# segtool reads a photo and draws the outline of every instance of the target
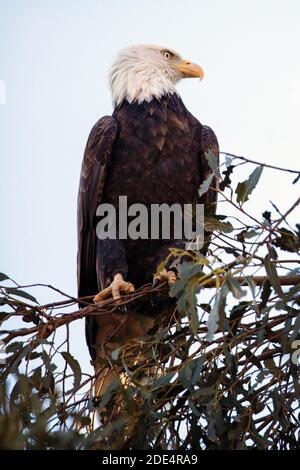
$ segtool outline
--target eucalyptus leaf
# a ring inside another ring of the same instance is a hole
[[[234,228],[230,222],[223,222],[214,217],[205,217],[204,227],[206,231],[211,232],[218,230],[225,233],[229,233],[233,231],[235,229]]]
[[[251,173],[251,174],[248,179],[242,182],[238,183],[237,187],[235,191],[237,195],[237,202],[242,204],[248,200],[250,195],[253,191],[257,184],[261,176],[263,170],[263,166],[262,165],[258,167]]]
[[[199,195],[200,197],[208,191],[209,189],[214,176],[215,175],[211,174],[206,178],[208,179],[204,180],[200,187],[199,191]]]
[[[78,361],[76,360],[72,354],[66,351],[65,351],[61,353],[61,354],[71,369],[74,375],[73,383],[73,387],[77,387],[80,386],[82,373],[81,372],[81,368]]]
[[[236,279],[231,276],[228,276],[226,279],[226,283],[230,291],[233,295],[235,298],[239,299],[247,294],[247,291],[242,289],[240,283]]]
[[[264,265],[269,279],[276,293],[281,297],[283,296],[283,292],[280,283],[275,264],[273,263],[271,259],[270,254],[268,254],[264,259]]]
[[[218,154],[215,152],[211,150],[209,150],[205,152],[205,157],[212,171],[217,178],[221,178],[221,177],[220,173],[218,164],[219,166]]]
[[[35,303],[38,303],[36,298],[30,294],[18,288],[12,287],[7,287],[5,288],[9,295],[10,294],[15,295],[26,299],[31,301]]]
[[[223,326],[224,320],[224,313],[226,298],[228,291],[228,287],[225,282],[217,292],[215,296],[215,300],[211,311],[208,318],[207,325],[208,331],[206,337],[206,341],[212,341],[215,333],[217,331],[218,327]]]

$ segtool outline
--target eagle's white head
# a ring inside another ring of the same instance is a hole
[[[130,103],[135,102],[150,101],[154,98],[158,99],[166,94],[172,94],[176,92],[175,85],[181,78],[194,77],[203,78],[204,72],[200,66],[187,60],[183,60],[178,53],[172,50],[158,46],[148,45],[135,45],[127,48],[121,51],[111,69],[110,76],[110,84],[113,101],[116,106],[120,105],[125,99]]]

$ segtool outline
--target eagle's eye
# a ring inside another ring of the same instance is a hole
[[[172,56],[172,54],[168,51],[163,51],[163,54],[166,59],[170,59]]]

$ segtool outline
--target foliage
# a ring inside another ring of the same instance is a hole
[[[75,345],[70,352],[70,327],[85,316],[117,311],[119,307],[110,299],[95,305],[90,303],[79,311],[77,300],[52,287],[64,299],[41,306],[28,290],[35,286],[20,286],[6,275],[0,272],[0,316],[2,347],[0,358],[0,447],[7,449],[220,449],[299,449],[299,383],[297,358],[300,353],[299,316],[300,292],[299,254],[300,248],[300,225],[291,226],[287,219],[299,203],[299,198],[284,215],[277,210],[277,218],[267,211],[260,216],[246,212],[248,200],[254,197],[264,166],[256,166],[247,179],[233,187],[232,180],[238,165],[250,163],[245,157],[226,156],[225,168],[213,168],[214,174],[222,174],[219,199],[223,214],[211,215],[205,219],[205,231],[211,235],[210,249],[206,257],[197,252],[188,252],[189,260],[179,264],[179,278],[169,293],[165,284],[155,288],[147,286],[123,298],[121,304],[139,306],[154,296],[174,296],[178,302],[170,318],[159,316],[146,336],[125,342],[113,351],[103,365],[123,368],[122,378],[118,376],[101,398],[94,397],[91,388],[93,377],[82,370]],[[201,185],[201,194],[207,191],[212,178]],[[173,250],[179,261],[187,253]]]

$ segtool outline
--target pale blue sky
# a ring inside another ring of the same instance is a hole
[[[100,116],[113,112],[107,82],[108,69],[119,49],[134,43],[158,44],[175,49],[184,57],[199,63],[206,72],[205,81],[186,80],[179,85],[181,96],[192,113],[204,123],[211,125],[217,133],[222,150],[249,156],[259,161],[300,168],[300,52],[300,1],[254,0],[250,1],[222,0],[151,0],[104,1],[97,0],[0,0],[0,79],[6,83],[6,104],[0,105],[1,230],[0,235],[0,269],[22,283],[41,282],[50,283],[71,294],[76,293],[76,204],[78,181],[83,151],[90,128]],[[251,203],[257,214],[267,208],[269,199],[274,200],[284,211],[296,198],[300,187],[290,187],[291,178],[265,171],[261,186]],[[50,294],[45,291],[38,291],[40,302],[49,301]],[[78,326],[78,341],[82,332]]]

